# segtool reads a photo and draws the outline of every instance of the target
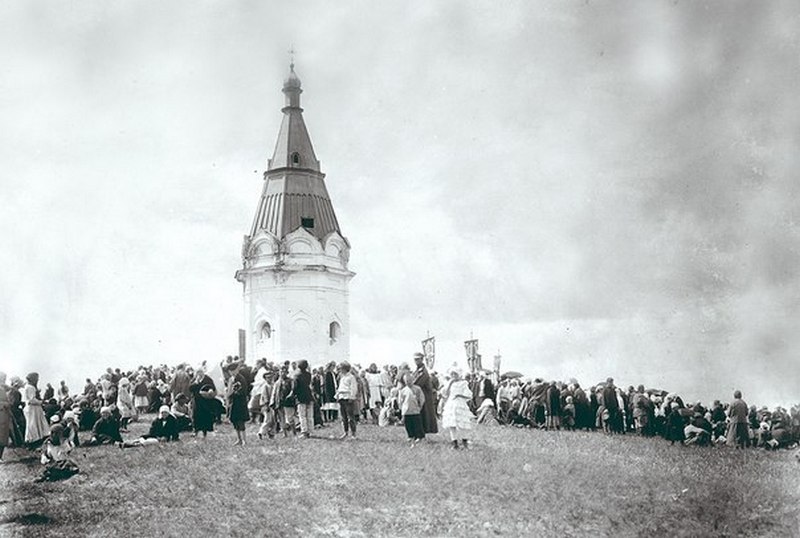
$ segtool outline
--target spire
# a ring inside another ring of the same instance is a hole
[[[291,62],[290,72],[283,85],[283,92],[286,97],[286,105],[282,109],[283,117],[273,156],[268,162],[267,170],[264,175],[265,184],[249,237],[255,237],[260,230],[266,230],[281,240],[288,234],[301,227],[322,241],[332,232],[341,233],[324,181],[325,176],[320,170],[303,118],[299,103],[301,84]]]
[[[285,105],[282,111],[284,115],[277,140],[273,156],[268,162],[268,171],[284,168],[297,168],[308,169],[318,172],[320,171],[319,162],[316,158],[310,138],[302,116],[303,110],[300,106],[301,82],[294,69],[294,63],[292,59],[289,76],[285,79],[282,90],[285,96]]]

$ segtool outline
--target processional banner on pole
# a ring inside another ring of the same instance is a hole
[[[430,370],[434,369],[435,359],[435,337],[430,337],[422,340],[422,347],[424,358],[425,366]]]
[[[467,358],[468,366],[471,372],[474,372],[481,369],[481,357],[478,351],[478,340],[476,339],[465,341],[465,347]]]

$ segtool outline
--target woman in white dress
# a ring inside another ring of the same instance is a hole
[[[472,397],[472,392],[466,380],[461,379],[460,371],[455,370],[450,373],[450,381],[446,391],[447,397],[442,414],[442,427],[449,432],[454,449],[458,449],[460,439],[464,448],[468,446],[469,433],[473,426],[474,416],[470,410],[467,403]]]
[[[27,444],[34,445],[49,435],[49,427],[42,408],[42,403],[37,386],[39,379],[38,373],[31,373],[26,376],[27,383],[24,388],[22,394],[22,400],[25,405],[23,412],[26,422],[25,441]]]

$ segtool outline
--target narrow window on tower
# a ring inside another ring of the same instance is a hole
[[[301,218],[301,226],[308,229],[313,229],[314,227],[314,218],[302,217]]]
[[[341,328],[338,322],[335,321],[330,323],[329,328],[329,339],[330,345],[334,345],[340,337],[341,333]]]
[[[300,163],[300,157],[299,153],[295,152],[291,154],[291,161],[293,165],[299,165]]]
[[[267,340],[271,338],[271,334],[272,332],[270,324],[268,322],[264,322],[261,327],[260,332],[260,340],[263,341]]]

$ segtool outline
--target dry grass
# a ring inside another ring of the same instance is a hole
[[[217,434],[203,442],[183,434],[181,442],[123,451],[113,447],[78,449],[76,458],[82,473],[66,481],[46,484],[32,483],[41,470],[37,461],[18,462],[28,453],[11,450],[0,470],[0,535],[49,536],[185,535],[282,536],[392,536],[599,535],[632,536],[800,536],[800,465],[789,452],[743,451],[672,446],[660,440],[571,432],[546,432],[499,428],[479,430],[472,450],[454,452],[442,435],[432,436],[428,443],[412,448],[405,446],[403,428],[362,427],[359,440],[338,441],[326,438],[339,433],[339,428],[320,429],[318,439],[280,439],[259,442],[253,434],[247,447],[231,447],[234,435],[229,426],[222,426]],[[131,432],[141,432],[147,425],[134,424]]]

